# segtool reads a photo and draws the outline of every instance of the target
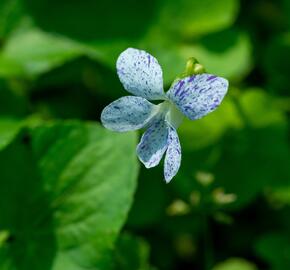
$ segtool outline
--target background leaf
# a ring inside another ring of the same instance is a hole
[[[207,0],[202,2],[186,0],[182,0],[178,2],[169,0],[170,1],[164,1],[164,5],[160,13],[160,19],[162,27],[184,37],[191,37],[220,30],[232,24],[237,14],[239,4],[238,1],[232,0],[223,0],[218,2],[211,0]]]
[[[125,220],[133,196],[137,171],[136,160],[134,156],[135,134],[125,136],[112,134],[93,124],[81,124],[77,122],[50,124],[24,131],[8,146],[0,153],[1,175],[1,198],[0,202],[1,216],[0,228],[8,231],[12,239],[4,247],[5,252],[1,261],[0,268],[3,268],[7,261],[17,268],[22,269],[38,268],[53,269],[61,269],[68,267],[72,269],[108,269],[111,263],[110,252],[119,231]],[[9,170],[12,162],[17,170]],[[43,241],[46,241],[46,249],[42,249]],[[29,197],[27,194],[24,187],[29,187]],[[16,199],[20,204],[12,204]],[[40,255],[35,257],[35,251]],[[13,158],[17,152],[17,159]],[[105,155],[107,159],[100,159]],[[17,215],[21,211],[21,216]],[[118,165],[115,164],[118,159]]]

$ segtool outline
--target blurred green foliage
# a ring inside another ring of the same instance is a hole
[[[79,0],[0,0],[0,270],[158,270],[191,269],[220,270],[290,270],[290,147],[289,143],[290,81],[290,2],[286,0],[151,0],[147,1]],[[193,121],[185,120],[179,131],[183,152],[182,166],[178,174],[169,185],[164,185],[161,167],[148,170],[138,166],[135,151],[138,133],[117,134],[106,130],[98,123],[101,109],[116,98],[126,94],[116,74],[115,63],[120,52],[129,46],[147,50],[158,59],[163,69],[166,90],[177,75],[181,73],[188,58],[194,56],[206,67],[207,72],[226,77],[230,82],[229,93],[218,110],[201,120]]]

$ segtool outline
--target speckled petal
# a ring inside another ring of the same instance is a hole
[[[177,132],[176,131],[173,127],[169,126],[168,145],[168,147],[166,153],[164,164],[164,174],[165,180],[168,184],[177,173],[180,167],[181,161],[181,148]]]
[[[162,70],[157,60],[152,56],[145,51],[131,48],[129,48],[121,53],[117,61],[117,72],[120,80],[127,91],[135,95],[143,97],[149,100],[155,100],[164,99],[165,95],[163,88],[163,79]]]
[[[170,100],[189,118],[193,120],[201,118],[209,113],[213,111],[219,106],[228,90],[228,81],[223,78],[208,74],[199,74],[201,75],[196,75],[182,79],[175,83],[170,89],[167,94]]]
[[[158,119],[160,120],[155,120],[152,124],[146,131],[143,135],[140,142],[137,147],[137,154],[140,160],[145,166],[147,168],[149,168],[157,166],[162,158],[163,155],[167,148],[168,142],[168,128],[167,123],[162,119]]]
[[[140,97],[130,96],[126,96],[116,100],[103,109],[101,116],[101,121],[105,127],[111,130],[122,132],[139,129],[145,126],[151,120],[154,115],[156,111],[157,106],[151,103],[145,99]]]

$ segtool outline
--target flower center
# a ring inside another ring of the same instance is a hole
[[[171,101],[167,100],[165,100],[165,101],[159,104],[158,114],[162,117],[163,117],[176,129],[179,127],[183,120],[184,116]]]

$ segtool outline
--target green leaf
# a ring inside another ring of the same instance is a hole
[[[247,261],[247,260],[239,258],[230,258],[225,261],[218,264],[212,269],[215,270],[257,270],[256,266],[252,263]]]
[[[246,120],[248,124],[256,128],[264,127],[272,125],[280,125],[286,128],[287,124],[287,119],[284,110],[280,108],[278,102],[276,102],[275,97],[265,93],[264,91],[258,88],[249,88],[240,98],[241,107],[243,111]]]
[[[207,0],[202,1],[194,0],[183,0],[179,1],[169,0],[165,1],[160,13],[160,20],[163,29],[172,31],[185,37],[190,37],[221,30],[233,24],[238,12],[239,4],[237,0],[221,0],[223,1]]]
[[[37,29],[31,29],[27,30],[17,31],[12,35],[3,48],[0,55],[0,76],[8,77],[12,76],[21,76],[32,77],[48,71],[66,62],[79,56],[84,53],[84,49],[78,44],[62,37],[51,34],[44,33]],[[8,63],[8,70],[4,67]]]
[[[136,184],[137,168],[135,153],[136,138],[134,133],[128,134],[117,134],[109,132],[95,124],[82,124],[78,122],[61,122],[47,124],[23,131],[13,142],[0,152],[0,182],[1,186],[0,195],[0,230],[9,231],[10,239],[0,251],[0,269],[44,269],[55,270],[70,269],[75,270],[88,269],[110,269],[111,263],[111,253],[116,238],[127,216],[131,203]],[[5,268],[6,264],[12,267]]]
[[[21,121],[13,119],[5,118],[0,118],[0,150],[10,143],[17,134],[21,127]]]

